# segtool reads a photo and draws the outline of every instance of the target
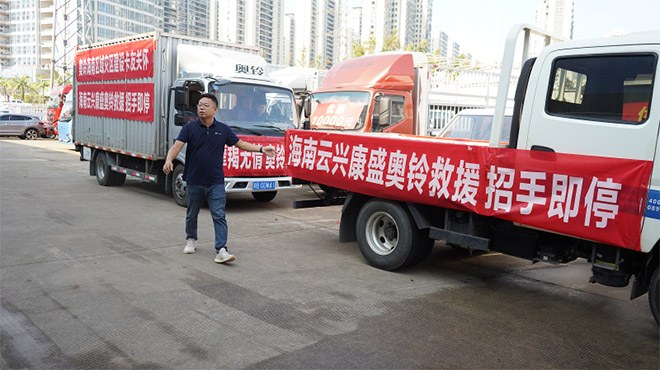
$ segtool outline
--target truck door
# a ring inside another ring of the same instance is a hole
[[[647,160],[653,160],[657,141],[660,116],[660,106],[651,107],[652,95],[660,96],[660,91],[654,82],[660,48],[650,51],[648,47],[628,47],[604,48],[602,53],[591,53],[585,57],[583,49],[572,54],[568,52],[551,52],[543,61],[537,60],[540,70],[530,81],[535,81],[538,86],[529,86],[521,122],[519,148],[579,154]]]
[[[518,147],[526,149],[653,161],[656,153],[660,120],[660,85],[657,71],[660,45],[640,45],[594,48],[586,56],[584,49],[572,53],[560,50],[549,53],[547,58],[535,62],[541,69],[532,73],[521,118],[521,128]],[[642,232],[642,251],[649,251],[660,237],[660,216],[654,217],[647,209]],[[651,181],[651,199],[655,193],[660,201],[660,183],[657,161]]]

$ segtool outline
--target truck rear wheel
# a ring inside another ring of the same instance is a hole
[[[651,279],[648,292],[650,308],[653,315],[658,326],[660,326],[660,266],[655,268],[656,269]]]
[[[272,201],[275,197],[277,193],[277,191],[268,191],[264,192],[252,192],[252,195],[256,201],[263,202],[267,202]]]
[[[186,183],[183,179],[184,166],[180,164],[176,165],[172,174],[172,191],[174,199],[177,205],[184,207],[187,207],[186,192],[187,192]]]
[[[433,245],[433,240],[429,239],[422,230],[417,229],[413,219],[404,207],[395,202],[376,200],[371,200],[364,205],[358,215],[356,233],[359,248],[363,256],[369,264],[375,267],[390,271],[409,266],[420,262],[428,256]]]
[[[124,174],[112,171],[109,166],[105,154],[99,153],[96,158],[95,164],[96,166],[96,178],[98,183],[103,186],[117,186],[122,185],[125,181],[126,175]]]

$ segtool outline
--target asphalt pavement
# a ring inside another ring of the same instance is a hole
[[[88,162],[80,162],[72,145],[45,139],[31,142],[3,137],[0,142],[0,369],[213,369],[217,368],[300,369],[397,368],[660,368],[659,331],[649,310],[647,295],[629,302],[629,288],[613,288],[589,284],[590,266],[581,260],[565,265],[536,264],[495,253],[468,255],[437,242],[431,257],[419,265],[399,272],[387,272],[367,266],[355,243],[338,242],[339,206],[293,210],[292,201],[315,197],[309,187],[281,193],[272,202],[258,203],[248,194],[228,195],[229,248],[237,259],[227,266],[213,263],[213,234],[209,211],[203,208],[199,221],[199,246],[196,254],[184,255],[184,210],[153,186],[130,179],[121,187],[102,187],[89,175]]]

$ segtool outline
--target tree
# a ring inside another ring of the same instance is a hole
[[[370,36],[365,45],[365,53],[368,54],[373,54],[375,53],[376,43],[376,39],[373,35],[371,36]]]
[[[25,102],[34,103],[44,103],[48,99],[47,94],[48,88],[50,87],[50,83],[48,79],[41,79],[37,81],[29,84],[29,91],[33,93],[28,98]]]
[[[365,48],[359,41],[355,40],[352,43],[351,56],[354,57],[359,57],[365,55]]]
[[[30,81],[30,77],[26,75],[26,76],[12,78],[13,93],[14,92],[18,92],[20,95],[20,99],[23,100],[25,99],[26,90],[30,89],[29,88]]]
[[[0,92],[4,97],[7,102],[10,98],[13,92],[13,83],[11,79],[7,78],[0,78]]]
[[[383,41],[383,44],[382,51],[392,51],[399,50],[401,49],[399,39],[398,30],[394,30],[392,34]]]
[[[301,51],[301,58],[298,62],[298,65],[302,67],[306,67],[308,66],[307,55],[307,50],[304,46]]]
[[[326,68],[325,62],[324,64],[323,62],[323,58],[319,55],[317,55],[314,59],[312,63],[312,67],[318,69],[322,69]]]

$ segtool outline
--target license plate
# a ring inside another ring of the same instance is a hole
[[[253,190],[271,190],[275,189],[275,181],[257,181],[253,182]]]

